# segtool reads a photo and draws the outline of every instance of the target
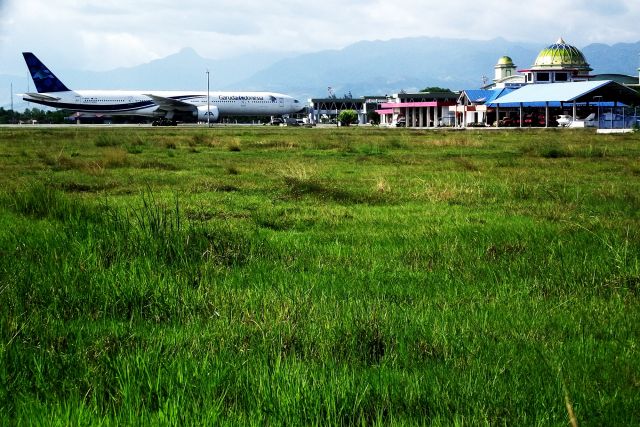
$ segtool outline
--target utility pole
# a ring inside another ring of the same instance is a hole
[[[207,77],[207,126],[210,127],[210,74],[209,70],[206,71]]]
[[[15,115],[14,110],[13,91],[13,85],[11,81],[11,88],[10,92],[11,98],[11,117],[10,121],[12,125],[13,124]]]

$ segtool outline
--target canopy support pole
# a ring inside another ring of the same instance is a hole
[[[545,103],[545,128],[548,128],[549,126],[549,105],[548,101],[546,102]]]
[[[523,114],[523,105],[521,102],[519,105],[519,127],[522,128]]]

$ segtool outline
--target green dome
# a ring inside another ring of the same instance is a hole
[[[513,66],[513,60],[508,56],[502,56],[498,61],[497,65],[500,66]]]
[[[581,51],[575,47],[566,43],[561,37],[556,43],[549,46],[540,52],[534,64],[533,69],[575,69],[588,72],[592,70]]]

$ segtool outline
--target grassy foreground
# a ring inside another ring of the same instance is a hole
[[[597,136],[587,131],[430,132],[368,129],[86,129],[69,127],[60,129],[0,129],[0,424],[85,425],[159,424],[300,425],[568,425],[571,412],[581,425],[639,425],[640,413],[640,136]]]

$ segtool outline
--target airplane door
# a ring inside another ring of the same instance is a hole
[[[240,104],[241,108],[246,108],[247,104],[247,101],[244,99],[242,99]]]
[[[284,108],[284,98],[280,97],[279,99],[278,97],[279,105],[282,108]]]

